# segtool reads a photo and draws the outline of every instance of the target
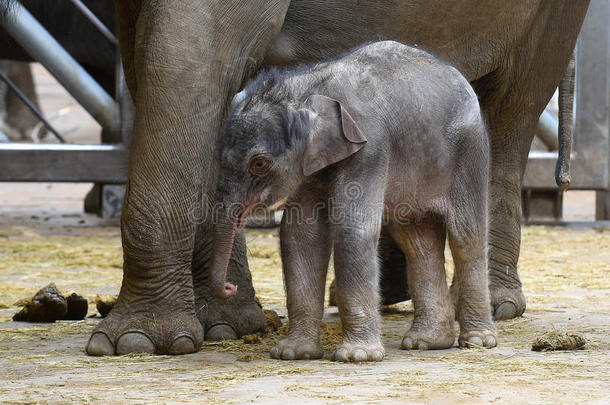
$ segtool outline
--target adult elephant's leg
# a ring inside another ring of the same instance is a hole
[[[122,235],[124,255],[124,277],[118,301],[110,315],[94,330],[87,347],[88,354],[118,354],[134,352],[185,353],[197,350],[203,338],[203,329],[195,313],[191,266],[196,226],[192,212],[202,206],[211,208],[205,191],[214,186],[217,168],[214,158],[214,147],[227,106],[247,74],[253,72],[270,42],[281,26],[288,1],[196,1],[143,0],[138,6],[137,17],[133,34],[133,65],[126,68],[130,91],[134,93],[135,119],[129,166],[128,183],[122,220]],[[119,31],[129,32],[128,27],[120,24]],[[126,10],[119,7],[119,16]]]
[[[492,159],[489,194],[490,198],[489,225],[489,285],[493,315],[496,320],[509,319],[519,316],[525,311],[526,303],[517,269],[520,247],[521,197],[520,193],[523,172],[522,167],[526,164],[529,147],[534,130],[535,120],[529,119],[517,128],[513,129],[509,134],[497,128],[490,128]]]
[[[407,267],[405,255],[390,234],[386,230],[382,228],[378,249],[379,253],[380,269],[380,289],[381,301],[383,305],[388,305],[404,301],[410,299],[407,283]]]
[[[511,54],[506,55],[503,66],[473,84],[478,94],[489,125],[491,157],[489,220],[489,279],[492,310],[496,320],[509,319],[519,316],[524,312],[526,304],[517,269],[520,248],[521,186],[530,147],[537,121],[560,81],[570,60],[579,31],[587,9],[587,0],[577,2],[543,3],[529,31],[516,46]]]
[[[246,256],[245,238],[242,231],[238,231],[235,237],[235,241],[227,271],[227,281],[239,287],[235,295],[226,300],[216,298],[211,295],[208,286],[208,272],[212,251],[212,228],[208,222],[200,225],[197,230],[192,266],[196,313],[205,330],[205,340],[214,340],[236,339],[244,335],[264,331],[266,324],[264,313],[256,302],[254,290]]]
[[[571,49],[565,52],[565,63],[560,52],[554,49],[556,57],[550,57],[547,50],[538,52],[537,58],[524,60],[520,64],[518,56],[513,56],[517,61],[505,72],[506,76],[499,76],[496,72],[474,83],[478,93],[483,95],[482,104],[489,127],[491,154],[491,163],[489,193],[489,285],[493,315],[496,320],[510,319],[521,315],[525,311],[526,303],[517,269],[520,252],[521,187],[529,150],[538,118],[559,82],[563,69],[567,64]]]

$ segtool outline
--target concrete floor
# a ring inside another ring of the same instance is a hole
[[[185,356],[135,356],[100,358],[87,357],[83,350],[89,334],[100,318],[50,324],[29,324],[9,321],[18,309],[13,302],[29,296],[50,281],[65,291],[75,290],[89,298],[91,315],[96,314],[92,303],[96,294],[117,294],[121,279],[121,252],[118,226],[80,213],[81,199],[72,195],[86,192],[87,185],[53,185],[36,194],[32,185],[20,185],[9,192],[3,187],[0,193],[0,311],[0,403],[63,403],[67,402],[118,403],[287,403],[410,403],[605,403],[610,396],[610,229],[524,227],[520,270],[529,307],[522,318],[497,323],[499,346],[492,350],[460,349],[410,353],[399,349],[399,343],[413,316],[411,303],[396,305],[383,315],[383,339],[388,355],[382,363],[356,365],[331,363],[327,358],[334,344],[326,344],[326,360],[286,362],[268,359],[268,351],[278,334],[266,336],[260,344],[245,344],[239,341],[205,344],[200,352]],[[265,308],[276,310],[286,322],[277,231],[252,231],[248,231],[249,260],[259,298]],[[546,353],[530,351],[534,338],[552,329],[582,333],[589,342],[584,350]],[[337,308],[326,309],[326,324],[338,327]]]

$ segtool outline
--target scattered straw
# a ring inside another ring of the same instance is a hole
[[[249,334],[251,335],[246,335],[242,336],[242,339],[245,344],[257,344],[262,342],[261,336],[257,334]]]

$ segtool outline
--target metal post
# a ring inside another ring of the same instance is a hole
[[[554,151],[558,149],[558,119],[552,112],[547,109],[545,109],[539,119],[537,128],[536,135],[542,142],[550,151]]]
[[[88,20],[97,28],[100,33],[102,33],[110,43],[114,45],[118,45],[118,41],[116,37],[97,17],[93,12],[83,4],[81,0],[70,0]]]
[[[3,27],[33,58],[41,63],[58,81],[92,116],[102,127],[116,138],[116,142],[120,142],[119,119],[118,105],[104,90],[63,48],[19,2],[14,2],[10,12],[1,21]]]

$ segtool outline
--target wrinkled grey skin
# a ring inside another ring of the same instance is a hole
[[[229,218],[221,220],[214,235],[214,254],[210,290],[219,297],[231,296],[235,289],[224,280],[235,228],[243,221],[253,203],[271,205],[288,198],[280,232],[290,331],[270,352],[277,359],[310,359],[323,357],[319,334],[323,311],[325,280],[332,245],[339,312],[343,329],[343,339],[332,355],[338,361],[381,361],[385,353],[380,339],[377,246],[383,223],[407,257],[408,283],[415,310],[414,322],[402,341],[403,349],[444,349],[454,345],[453,325],[454,313],[448,291],[444,266],[444,246],[447,233],[456,268],[457,318],[460,324],[460,345],[495,347],[496,339],[492,320],[487,275],[487,198],[489,159],[488,138],[477,97],[467,80],[454,68],[441,62],[425,52],[390,40],[366,45],[337,60],[304,70],[264,73],[239,96],[228,118],[225,135],[220,141],[220,170],[216,197]],[[370,99],[362,100],[357,93],[364,85],[374,90]]]
[[[132,0],[116,2],[119,40],[128,86],[135,102],[135,120],[126,198],[122,221],[124,276],[118,304],[93,332],[86,349],[92,355],[138,352],[181,353],[196,351],[204,336],[214,338],[231,337],[264,329],[264,319],[254,300],[242,233],[238,231],[227,278],[239,287],[236,294],[225,302],[212,298],[207,286],[213,240],[208,212],[213,204],[218,166],[213,151],[231,100],[247,80],[263,66],[275,66],[330,59],[364,42],[384,38],[419,45],[458,67],[477,92],[489,128],[491,155],[489,215],[489,274],[491,301],[497,320],[520,316],[526,304],[517,272],[520,238],[520,185],[535,124],[565,71],[588,5],[588,0],[455,0],[449,7],[446,0],[377,1],[318,0]],[[368,93],[365,88],[358,94],[365,99]]]

